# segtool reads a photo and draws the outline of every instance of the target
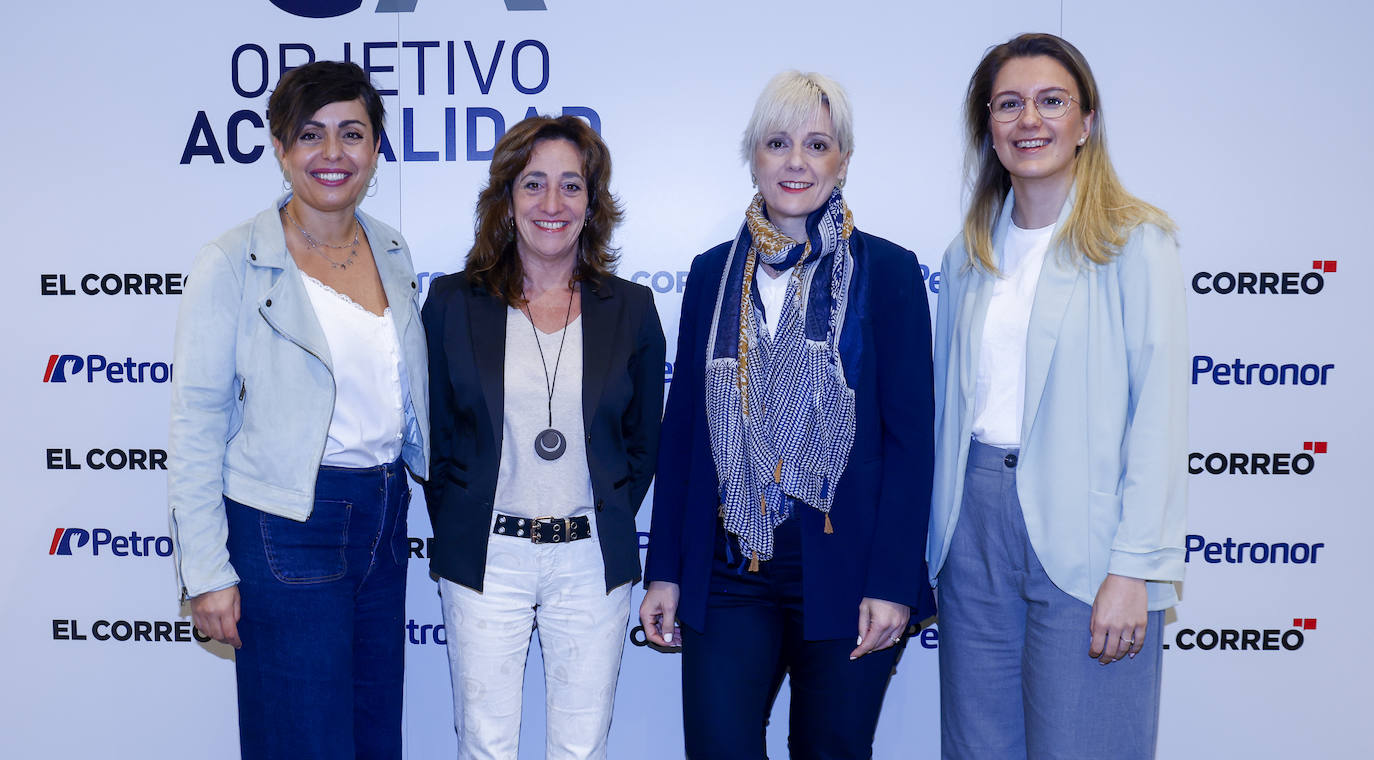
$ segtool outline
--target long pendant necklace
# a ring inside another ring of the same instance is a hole
[[[341,245],[335,245],[324,241],[310,233],[298,223],[284,205],[281,211],[303,236],[309,249],[317,254],[327,262],[332,269],[342,270],[347,268],[353,263],[357,256],[357,250],[360,240],[360,225],[355,216],[354,233],[352,241]],[[336,261],[319,248],[331,248],[337,250],[350,249],[349,253],[343,261]]]
[[[575,292],[571,287],[563,331],[552,377],[550,377],[538,332],[534,324],[534,320],[526,301],[525,308],[538,349],[545,377],[548,397],[548,427],[537,435],[534,442],[535,453],[544,460],[551,461],[558,459],[566,452],[567,444],[564,434],[553,427],[552,414],[552,403],[561,356],[567,334],[570,317],[572,300]]]

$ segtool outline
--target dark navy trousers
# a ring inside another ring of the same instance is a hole
[[[746,570],[747,561],[718,525],[704,634],[683,625],[682,679],[685,745],[688,760],[762,760],[766,757],[765,728],[784,675],[790,678],[789,755],[797,760],[830,760],[870,758],[879,713],[899,647],[888,648],[850,661],[856,638],[815,641],[803,640],[801,521],[796,515],[776,528],[774,557],[753,574]],[[853,623],[857,637],[859,607],[855,604]]]
[[[230,559],[240,578],[241,616],[238,629],[244,646],[235,653],[242,758],[400,759],[404,655],[405,594],[408,547],[406,513],[411,495],[403,466],[398,463],[363,469],[322,467],[317,478],[315,508],[305,523],[275,516],[227,499]]]

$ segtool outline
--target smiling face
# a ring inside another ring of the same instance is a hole
[[[834,187],[846,175],[849,156],[840,153],[828,109],[822,107],[804,124],[790,130],[782,129],[766,132],[754,150],[753,167],[769,220],[788,236],[799,241],[805,240],[805,221],[807,216],[827,202]]]
[[[992,85],[991,107],[995,108],[1009,96],[1018,97],[1026,103],[1018,119],[1010,122],[1000,122],[989,116],[989,126],[994,148],[1002,164],[1012,177],[1014,185],[1033,183],[1067,187],[1072,182],[1078,147],[1089,138],[1093,114],[1085,114],[1079,104],[1082,96],[1072,75],[1062,64],[1047,56],[1009,59],[1002,67]],[[1073,97],[1066,112],[1058,118],[1046,119],[1039,112],[1034,103],[1058,95]]]
[[[533,257],[549,262],[575,257],[588,206],[587,183],[583,175],[583,156],[572,142],[562,139],[545,139],[535,144],[527,164],[512,185],[512,213],[517,235],[517,251],[523,261]]]
[[[272,140],[280,162],[292,186],[295,199],[320,212],[352,211],[366,190],[376,165],[379,145],[377,136],[373,132],[366,109],[361,99],[331,103],[321,108],[309,118],[291,146],[285,146],[277,139]]]

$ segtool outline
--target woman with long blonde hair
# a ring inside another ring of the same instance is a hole
[[[934,346],[937,411],[936,464],[927,560],[939,603],[943,757],[949,758],[1075,757],[1120,759],[1153,757],[1157,727],[1163,611],[1178,601],[1173,582],[1183,578],[1188,374],[1184,286],[1172,223],[1163,212],[1125,192],[1108,159],[1099,90],[1085,59],[1071,44],[1050,34],[1025,34],[989,50],[971,77],[965,106],[971,197],[962,231],[945,253]]]

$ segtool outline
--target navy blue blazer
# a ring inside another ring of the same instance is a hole
[[[435,279],[422,313],[428,340],[430,368],[431,466],[424,493],[434,533],[429,566],[437,576],[482,591],[503,434],[506,303],[458,273]],[[665,339],[650,289],[616,277],[606,277],[581,289],[583,341],[582,394],[586,449],[607,590],[641,578],[635,516],[653,479],[663,401]]]
[[[927,580],[924,556],[932,482],[934,405],[929,305],[916,255],[888,241],[856,230],[851,240],[855,266],[850,300],[856,304],[861,345],[859,367],[844,367],[856,394],[856,437],[846,469],[838,482],[831,515],[834,533],[825,535],[823,514],[803,506],[793,519],[802,519],[804,638],[815,640],[855,637],[859,603],[866,596],[911,606],[913,622],[934,614],[934,599]],[[710,447],[705,408],[704,375],[709,325],[715,316],[717,292],[731,243],[721,244],[694,259],[684,296],[673,377],[664,417],[645,579],[680,584],[678,619],[699,632],[704,630],[710,570],[718,521],[718,482]]]

